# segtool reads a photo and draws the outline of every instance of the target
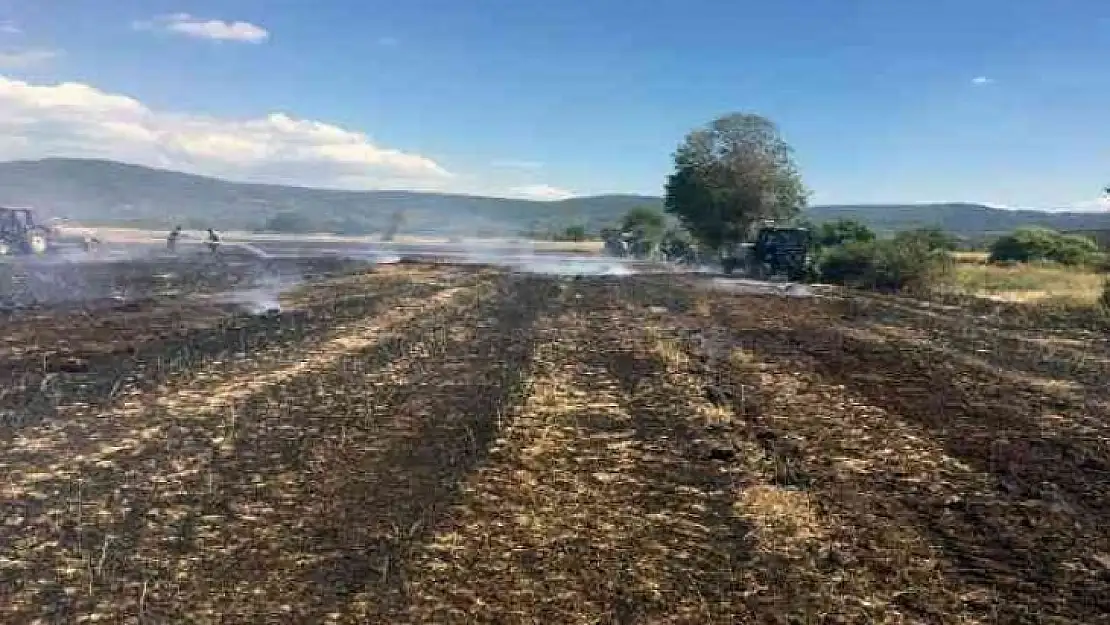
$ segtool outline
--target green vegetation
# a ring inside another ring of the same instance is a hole
[[[640,206],[632,209],[622,217],[619,231],[629,237],[630,251],[632,255],[638,258],[647,258],[653,256],[661,245],[667,224],[665,215],[655,208],[648,206]]]
[[[921,291],[949,282],[953,275],[954,260],[947,252],[954,248],[954,239],[936,228],[922,228],[896,234],[892,237],[881,239],[867,226],[857,221],[844,218],[816,225],[807,224],[814,233],[813,244],[817,259],[817,271],[819,278],[825,282],[863,288],[894,291],[910,290]]]
[[[1093,240],[1080,235],[1064,234],[1045,228],[1021,228],[996,240],[990,247],[990,262],[1022,262],[1049,261],[1071,266],[1089,264],[1098,260],[1099,248]]]
[[[666,179],[664,209],[676,217],[698,242],[712,250],[726,249],[748,239],[755,225],[762,220],[788,220],[796,217],[806,205],[807,194],[794,162],[791,148],[781,137],[777,128],[770,120],[755,114],[732,114],[716,119],[705,127],[689,133],[674,155],[675,171]]]
[[[693,262],[697,260],[698,254],[696,243],[687,231],[681,228],[670,228],[664,234],[661,242],[660,249],[666,259],[679,260],[685,262]]]
[[[829,283],[886,291],[925,291],[949,282],[952,278],[955,262],[948,253],[932,246],[930,238],[917,234],[892,238],[864,241],[854,241],[824,249],[818,259],[818,271],[822,280]]]
[[[522,231],[517,234],[521,238],[543,241],[570,242],[579,242],[594,241],[598,239],[597,235],[590,232],[584,224],[572,224],[561,227],[552,227],[545,229],[535,228]]]
[[[632,209],[625,214],[621,220],[620,227],[623,232],[630,232],[637,238],[649,241],[660,241],[666,229],[666,219],[663,213],[651,206],[640,206]]]
[[[663,198],[640,195],[602,195],[547,202],[436,193],[396,191],[344,191],[236,182],[103,160],[50,158],[41,160],[0,163],[0,204],[36,206],[46,217],[61,217],[85,224],[167,229],[179,223],[190,229],[264,229],[271,218],[288,210],[304,216],[311,231],[366,235],[386,229],[391,213],[402,209],[407,217],[404,234],[446,236],[511,236],[525,230],[552,231],[582,223],[591,234],[615,223],[630,209],[641,205],[663,210]],[[942,204],[810,206],[804,210],[804,218],[818,224],[845,218],[865,224],[879,236],[930,225],[963,238],[984,240],[1027,226],[1041,226],[1063,231],[1110,232],[1110,213],[1071,213],[997,209],[975,204],[946,203]]]
[[[816,249],[820,249],[854,243],[866,243],[876,240],[876,234],[864,224],[852,219],[841,218],[836,220],[819,224],[805,223],[804,226],[809,228],[813,233],[813,243]]]
[[[908,230],[895,234],[895,238],[904,241],[910,240],[919,242],[932,250],[943,250],[951,252],[957,250],[960,246],[960,241],[954,236],[937,227],[926,227]]]
[[[567,241],[579,242],[588,240],[589,238],[585,225],[572,225],[564,229],[558,240]]]

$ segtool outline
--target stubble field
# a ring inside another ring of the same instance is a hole
[[[720,292],[691,276],[567,277],[528,275],[487,268],[409,265],[329,272],[286,294],[281,314],[243,315],[202,297],[152,296],[90,310],[57,307],[6,312],[0,322],[0,623],[1110,623],[1110,391],[1106,386],[1110,352],[1104,336],[1066,327],[1030,328],[994,316],[879,296],[800,298]]]

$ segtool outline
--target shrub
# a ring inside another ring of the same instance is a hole
[[[670,228],[664,234],[660,246],[661,251],[667,259],[677,262],[681,262],[692,263],[696,261],[696,249],[692,238],[685,230],[678,228]]]
[[[819,272],[823,281],[855,287],[887,291],[923,291],[940,285],[952,278],[954,262],[947,252],[930,248],[926,241],[915,237],[899,237],[899,238],[867,242],[854,242],[826,249],[819,259]]]
[[[1101,273],[1110,273],[1110,254],[1101,251],[1094,256],[1090,264],[1093,269]]]
[[[896,240],[904,242],[911,242],[924,245],[931,250],[936,250],[955,251],[959,246],[959,240],[954,236],[937,227],[928,227],[902,232],[895,236]]]
[[[826,248],[822,251],[817,260],[821,280],[830,283],[857,286],[862,286],[874,271],[876,256],[875,243],[855,242],[844,245]]]
[[[1066,265],[1078,265],[1090,263],[1096,260],[1099,254],[1097,244],[1092,240],[1081,235],[1063,234],[1046,228],[1022,228],[997,239],[990,248],[990,262],[1010,261],[1021,262],[1050,261]]]
[[[588,236],[586,227],[583,225],[572,225],[565,228],[563,232],[559,235],[560,240],[564,241],[579,242],[587,240]]]
[[[1100,297],[1099,302],[1104,309],[1110,311],[1110,277],[1105,279]]]
[[[834,221],[821,223],[820,225],[811,228],[814,246],[818,248],[834,247],[851,243],[864,243],[876,240],[875,233],[863,223],[848,219],[839,219]]]

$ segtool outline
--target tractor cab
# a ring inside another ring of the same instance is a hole
[[[722,261],[727,274],[739,269],[753,277],[762,279],[777,276],[785,276],[787,280],[798,281],[804,280],[809,270],[810,262],[811,232],[806,228],[766,225],[758,230],[755,241],[738,245],[734,251]]]
[[[51,234],[49,229],[35,222],[33,210],[25,208],[18,208],[0,207],[0,255],[39,255],[44,254],[48,251],[51,244]]]

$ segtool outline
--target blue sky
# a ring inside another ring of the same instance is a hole
[[[1097,0],[929,0],[783,0],[776,2],[515,0],[303,1],[0,0],[0,44],[11,62],[19,52],[40,54],[0,68],[6,78],[44,87],[68,81],[131,97],[171,122],[179,115],[214,120],[260,120],[274,112],[366,134],[374,147],[428,159],[453,177],[435,188],[509,195],[513,190],[659,193],[674,149],[686,131],[725,112],[753,110],[774,119],[793,146],[815,203],[962,200],[1042,208],[1097,207],[1100,189],[1110,182],[1110,3]],[[243,22],[263,30],[266,37],[216,41],[169,26],[179,20]],[[162,162],[222,173],[196,150],[176,161],[161,150]],[[296,178],[295,169],[259,165],[255,170]],[[406,186],[407,177],[374,178],[384,186]],[[358,177],[347,160],[341,183]],[[227,175],[246,175],[232,163]],[[59,141],[55,154],[74,142]],[[368,177],[354,186],[376,186]]]

